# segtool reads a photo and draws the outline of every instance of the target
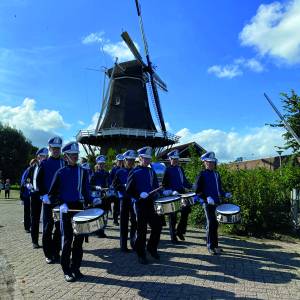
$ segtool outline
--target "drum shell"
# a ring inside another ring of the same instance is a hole
[[[158,200],[154,202],[154,206],[155,212],[159,215],[163,215],[177,212],[178,211],[181,209],[181,198],[179,197],[172,201],[166,202],[161,202]]]
[[[236,224],[241,222],[241,214],[240,209],[238,212],[230,213],[223,213],[220,211],[218,211],[218,207],[217,206],[216,213],[216,217],[218,222],[222,224]]]
[[[189,196],[187,196],[181,195],[181,206],[184,207],[190,206],[194,205],[194,199],[195,193],[194,193]]]
[[[89,234],[97,231],[103,228],[105,224],[104,223],[103,213],[100,217],[99,215],[98,217],[91,220],[81,221],[74,221],[76,220],[72,219],[72,225],[74,234],[80,235],[81,234]]]

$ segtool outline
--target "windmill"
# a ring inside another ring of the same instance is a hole
[[[126,31],[122,32],[121,36],[133,55],[135,60],[120,63],[116,60],[114,66],[106,71],[109,81],[107,90],[103,99],[100,115],[94,131],[80,131],[77,135],[77,141],[82,143],[87,152],[86,146],[92,151],[91,145],[101,147],[101,152],[104,153],[110,148],[114,148],[118,151],[131,148],[135,149],[147,145],[159,150],[166,146],[172,145],[178,142],[179,137],[171,134],[167,132],[159,98],[158,89],[167,92],[167,85],[158,75],[154,70],[150,57],[148,45],[145,35],[141,11],[138,0],[135,1],[146,58],[145,62],[131,38]],[[150,111],[149,99],[150,97],[159,127],[159,131],[156,127]]]

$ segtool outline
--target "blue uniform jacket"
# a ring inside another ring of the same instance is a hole
[[[168,166],[166,170],[163,178],[162,185],[163,185],[165,189],[167,189],[180,192],[184,192],[185,187],[186,188],[191,188],[192,186],[188,181],[185,175],[183,168],[179,166]]]
[[[109,173],[107,171],[103,170],[97,170],[92,176],[90,181],[90,185],[93,186],[101,186],[103,188],[108,188],[109,186]]]
[[[109,174],[109,184],[111,185],[113,182],[116,174],[119,169],[121,169],[121,167],[117,166],[116,166],[112,168]]]
[[[147,192],[148,193],[155,189],[159,187],[159,186],[156,174],[153,170],[152,168],[140,166],[138,166],[133,169],[129,173],[127,182],[126,187],[126,191],[130,196],[131,197],[137,200],[140,198],[140,194],[143,192]],[[141,199],[147,201],[148,198],[144,199]],[[155,195],[153,195],[152,199],[153,199]]]
[[[124,196],[126,196],[126,187],[128,176],[132,168],[127,168],[123,167],[125,168],[120,168],[117,170],[112,184],[115,190],[122,194]]]
[[[201,171],[196,181],[196,193],[200,195],[201,198],[205,199],[209,196],[213,198],[216,204],[220,204],[220,197],[224,197],[225,193],[222,188],[221,180],[220,175],[217,171],[211,170],[206,169],[206,170]]]
[[[57,171],[55,175],[51,186],[49,192],[49,199],[52,204],[61,204],[66,203],[69,207],[72,207],[72,204],[75,204],[79,202],[84,202],[86,207],[90,202],[90,196],[88,175],[87,171],[81,167],[77,165],[73,166],[67,165]]]
[[[20,197],[21,199],[25,198],[29,198],[30,196],[30,191],[26,186],[28,175],[29,175],[30,167],[28,167],[23,173],[21,178],[20,187]]]
[[[53,180],[53,178],[57,170],[65,166],[65,163],[63,159],[59,158],[55,158],[51,156],[50,157],[42,161],[39,167],[39,168],[36,181],[37,185],[37,188],[40,193],[40,195],[43,195],[48,194],[49,191]]]

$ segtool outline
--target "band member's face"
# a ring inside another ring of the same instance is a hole
[[[140,157],[141,163],[142,166],[146,167],[150,164],[151,160],[151,158]]]
[[[179,160],[177,159],[171,159],[170,162],[172,166],[177,166],[179,164]]]
[[[76,165],[79,158],[79,157],[78,153],[74,153],[70,154],[66,154],[65,156],[67,160],[68,164],[72,165]]]
[[[127,168],[132,168],[133,167],[135,163],[135,159],[126,159],[125,162]]]
[[[58,158],[60,156],[61,152],[61,148],[59,147],[49,147],[49,148],[51,155],[52,156],[56,158]]]
[[[205,168],[211,170],[213,170],[215,167],[215,162],[211,161],[205,161]]]
[[[100,163],[96,164],[98,165],[98,170],[103,170],[105,167],[105,163]]]
[[[123,161],[121,160],[117,160],[116,164],[118,167],[122,167],[123,165]]]

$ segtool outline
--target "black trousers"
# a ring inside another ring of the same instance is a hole
[[[10,190],[5,190],[5,198],[10,198]]]
[[[136,234],[137,226],[136,218],[133,207],[131,203],[131,199],[128,197],[118,199],[120,202],[120,248],[124,250],[125,249],[127,249],[127,247],[129,220],[130,218],[130,225],[131,223],[130,232],[130,244],[132,249],[136,248],[135,247]]]
[[[20,200],[22,200],[24,204],[24,229],[26,230],[30,230],[31,226],[30,209],[31,211],[30,206],[30,197],[24,197]]]
[[[69,274],[72,272],[78,272],[80,268],[82,260],[83,254],[83,247],[82,247],[84,239],[84,235],[76,235],[73,233],[72,222],[71,224],[72,218],[75,213],[63,213],[61,221],[60,219],[60,224],[62,239],[61,241],[62,243],[61,264],[64,274]],[[72,258],[70,257],[72,253]]]
[[[42,202],[40,199],[40,196],[38,192],[33,192],[31,195],[30,199],[31,211],[31,233],[32,243],[38,244],[39,234],[40,214],[41,214]]]
[[[118,197],[112,197],[113,207],[113,218],[114,222],[118,223],[118,218],[120,214],[120,201]]]
[[[151,229],[150,236],[147,245],[147,249],[150,251],[156,252],[160,240],[160,236],[162,227],[161,218],[155,213],[154,208],[153,201],[149,199],[142,199],[135,203],[134,204],[134,208],[136,216],[137,222],[137,235],[135,245],[135,249],[139,257],[145,257],[146,253],[145,253],[147,229],[148,223]]]
[[[188,217],[191,212],[191,207],[189,206],[185,206],[187,207],[183,207],[181,211],[181,215],[180,220],[177,227],[177,233],[180,234],[185,234],[186,232],[187,227]]]
[[[210,249],[213,249],[217,247],[218,247],[218,224],[215,211],[216,211],[216,205],[210,205],[206,203],[203,206],[205,213],[207,226],[206,224],[207,247]]]
[[[51,259],[58,256],[61,248],[61,239],[60,226],[60,222],[54,222],[52,212],[52,206],[48,204],[43,204],[43,234],[42,239],[43,245],[43,249],[45,256],[46,257]],[[55,227],[54,229],[54,233],[52,233],[53,231],[53,227]]]

